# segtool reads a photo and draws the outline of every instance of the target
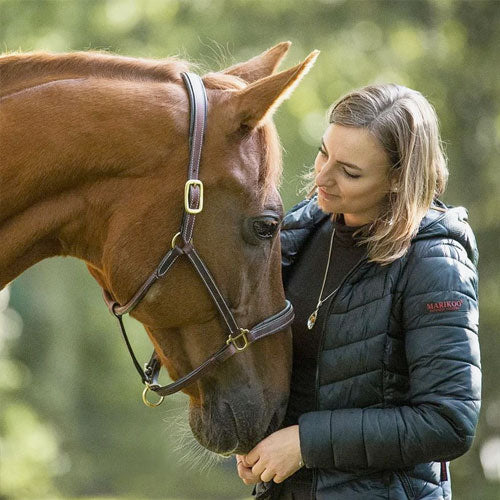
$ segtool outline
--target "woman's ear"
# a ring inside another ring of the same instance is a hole
[[[392,168],[389,171],[389,192],[392,193],[397,193],[399,190],[400,175],[400,171],[396,169]]]

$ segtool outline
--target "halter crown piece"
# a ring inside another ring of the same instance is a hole
[[[119,321],[120,329],[133,362],[145,386],[142,397],[144,403],[150,407],[155,407],[162,403],[165,396],[173,394],[202,377],[205,373],[235,354],[244,350],[253,342],[283,330],[292,323],[294,316],[292,305],[286,300],[284,309],[250,329],[240,328],[208,269],[194,248],[192,240],[195,216],[203,210],[203,183],[198,178],[199,168],[207,114],[207,100],[204,84],[198,75],[191,73],[182,73],[182,77],[188,92],[190,107],[190,134],[189,138],[190,156],[187,180],[184,191],[184,212],[179,232],[174,235],[171,248],[163,257],[155,270],[126,304],[122,305],[115,301],[109,291],[103,290],[104,299],[110,311]],[[206,287],[214,303],[222,318],[228,332],[227,340],[223,346],[198,367],[176,381],[165,386],[160,386],[158,380],[161,364],[155,350],[143,371],[137,360],[127,336],[122,316],[134,309],[155,282],[166,274],[181,255],[186,256],[192,264]],[[152,402],[147,399],[148,390],[154,392],[161,398],[156,402]]]

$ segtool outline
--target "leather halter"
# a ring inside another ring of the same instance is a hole
[[[294,315],[292,305],[287,300],[284,309],[250,329],[240,328],[208,269],[194,248],[192,241],[195,217],[203,208],[203,184],[198,178],[200,161],[206,121],[207,103],[205,88],[200,77],[192,73],[181,73],[182,77],[188,92],[190,104],[190,157],[188,169],[188,179],[185,185],[184,212],[180,230],[173,238],[172,247],[164,256],[157,267],[129,301],[123,305],[114,300],[110,292],[103,290],[103,296],[111,313],[118,319],[121,331],[134,364],[143,382],[146,386],[143,393],[143,400],[145,404],[152,407],[160,404],[164,396],[172,394],[197,380],[210,370],[235,354],[244,350],[255,341],[281,331],[291,325]],[[198,367],[176,381],[165,386],[159,386],[158,379],[161,363],[155,351],[143,370],[136,358],[127,336],[122,317],[136,307],[154,283],[168,272],[177,259],[182,255],[186,256],[192,264],[202,280],[223,320],[229,334],[223,346]],[[146,396],[149,389],[161,397],[157,403],[150,402]]]

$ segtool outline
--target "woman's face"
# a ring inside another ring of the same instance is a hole
[[[314,164],[316,175],[315,181],[318,188],[318,204],[323,211],[329,213],[342,213],[347,226],[359,226],[373,221],[379,214],[390,187],[388,175],[390,167],[390,161],[385,151],[373,135],[365,128],[357,128],[331,124],[324,134],[321,147]]]

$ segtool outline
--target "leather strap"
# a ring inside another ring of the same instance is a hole
[[[147,293],[153,284],[169,270],[179,256],[183,253],[181,247],[176,246],[166,253],[155,270],[134,295],[126,304],[121,305],[113,299],[112,295],[107,290],[103,290],[103,297],[111,313],[116,316],[121,316],[126,314],[133,310]]]
[[[153,361],[150,361],[146,367],[147,374],[150,367],[151,378],[148,384],[150,389],[160,396],[166,396],[174,393],[193,383],[199,379],[208,371],[221,364],[239,351],[239,350],[233,342],[227,343],[198,367],[186,375],[172,383],[165,386],[159,386],[158,379],[161,365],[155,355],[153,355]],[[256,341],[273,334],[286,328],[291,324],[294,318],[294,313],[290,302],[286,300],[286,306],[282,311],[260,323],[250,330],[246,335],[248,342],[246,345],[250,345]]]
[[[195,249],[192,246],[186,254],[201,278],[207,289],[212,299],[220,314],[223,318],[229,332],[231,334],[238,332],[239,328],[231,311],[224,298],[218,288],[212,276],[202,260],[199,256]]]
[[[188,180],[199,180],[199,167],[206,125],[207,103],[206,92],[202,79],[194,73],[181,73],[182,77],[187,89],[190,103],[190,124],[189,139],[190,157],[187,176]],[[113,314],[123,315],[128,313],[139,303],[159,277],[164,275],[182,252],[178,246],[174,246],[162,259],[157,268],[128,302],[122,306],[115,302],[108,291],[103,291],[105,301]],[[184,211],[180,234],[185,243],[191,242],[194,228],[195,215]],[[188,191],[189,206],[198,207],[200,202],[200,188],[195,185],[190,185]]]
[[[188,169],[188,180],[199,180],[199,167],[201,159],[201,154],[206,125],[207,105],[207,100],[205,88],[202,80],[199,76],[192,73],[182,73],[182,77],[188,92],[190,104],[190,157]],[[195,215],[184,211],[183,220],[181,226],[181,236],[185,243],[191,242],[193,233],[195,219]],[[188,198],[190,206],[198,207],[200,200],[200,188],[194,185],[190,185],[189,189]]]

